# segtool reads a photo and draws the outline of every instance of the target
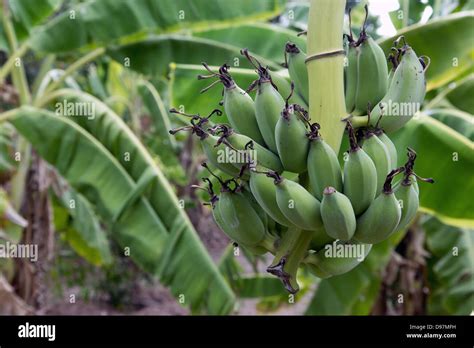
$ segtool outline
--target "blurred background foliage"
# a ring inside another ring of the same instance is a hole
[[[305,36],[296,35],[307,28],[309,2],[277,0],[193,0],[133,0],[4,0],[1,10],[0,45],[0,177],[13,209],[29,216],[45,216],[39,209],[32,211],[26,202],[33,199],[32,174],[46,172],[39,189],[52,217],[47,225],[53,232],[54,246],[47,255],[46,280],[57,297],[79,286],[82,301],[105,299],[115,308],[126,309],[139,282],[151,287],[159,283],[169,289],[178,302],[193,313],[223,314],[264,312],[320,314],[470,314],[474,307],[474,152],[474,0],[428,0],[372,1],[369,8],[386,6],[385,13],[371,11],[368,30],[388,53],[395,38],[402,34],[419,55],[429,55],[428,93],[420,115],[393,136],[400,154],[409,146],[418,151],[417,173],[435,178],[437,184],[421,190],[420,213],[413,225],[373,248],[366,261],[349,273],[320,281],[304,271],[299,279],[302,291],[291,301],[278,280],[262,273],[263,260],[240,249],[240,256],[211,221],[209,210],[200,203],[209,198],[189,188],[202,177],[200,164],[204,157],[196,141],[188,135],[170,136],[168,130],[188,121],[168,112],[170,107],[205,115],[217,106],[221,97],[218,88],[200,96],[203,83],[195,78],[202,70],[201,61],[215,67],[227,62],[239,86],[248,86],[256,76],[239,52],[245,46],[274,71],[275,80],[287,81],[289,75],[282,69],[284,44],[290,40],[305,48]],[[25,265],[0,258],[1,277],[12,284],[11,297],[26,303],[27,313],[47,306],[36,298],[46,291],[39,283],[29,297],[25,295]],[[65,100],[93,105],[96,117],[92,122],[83,117],[57,118],[57,103]],[[32,231],[2,220],[0,243],[30,241]],[[347,9],[352,8],[352,30],[357,34],[364,18],[363,1],[347,1]],[[41,240],[49,239],[47,231],[35,230]],[[31,274],[35,284],[45,280]],[[19,152],[26,161],[13,160]],[[7,113],[11,122],[2,122]],[[397,301],[401,293],[405,301]]]

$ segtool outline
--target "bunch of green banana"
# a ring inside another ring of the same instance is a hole
[[[223,92],[223,105],[226,114],[232,127],[238,132],[249,137],[254,141],[262,145],[266,145],[260,132],[255,114],[255,107],[254,102],[247,92],[245,91],[237,85],[228,71],[230,67],[226,64],[221,66],[218,73],[213,72],[206,63],[202,63],[205,69],[210,72],[210,75],[198,75],[198,79],[218,78],[219,79],[200,92],[203,93],[218,83],[222,83],[224,87]]]
[[[404,126],[419,110],[424,99],[426,91],[426,84],[425,73],[429,65],[429,61],[426,65],[423,60],[420,60],[413,49],[405,43],[400,52],[399,56],[400,61],[397,66],[387,92],[381,101],[377,103],[370,113],[369,123],[382,129],[387,133],[394,132]],[[365,117],[356,117],[355,122],[362,123]]]
[[[346,72],[346,107],[348,112],[352,112],[357,115],[365,115],[369,107],[377,104],[383,97],[387,91],[388,81],[388,71],[386,59],[382,49],[366,32],[368,9],[367,5],[365,5],[366,17],[358,40],[354,41],[352,34],[349,37],[349,43]]]
[[[307,69],[305,61],[306,55],[297,45],[291,42],[287,42],[285,46],[285,65],[287,66],[288,70],[291,80],[295,82],[296,88],[296,92],[302,96],[303,99],[307,104],[309,99],[308,92],[309,89],[308,84],[308,76]]]
[[[259,77],[249,88],[248,91],[253,90],[256,86],[257,90],[255,101],[256,116],[259,129],[267,146],[272,152],[277,153],[278,151],[275,138],[275,129],[281,113],[285,106],[285,101],[278,91],[277,87],[273,82],[268,69],[262,66],[254,57],[250,55],[247,49],[243,49],[241,52],[249,61],[254,66]]]
[[[306,111],[296,104],[289,105],[288,101],[292,96],[294,89],[294,85],[292,82],[291,87],[291,92],[285,103],[285,107],[281,113],[281,116],[277,123],[275,131],[275,138],[278,154],[285,170],[296,173],[301,173],[307,171],[307,160],[309,147],[309,143],[306,137],[306,128],[305,123],[307,116]]]
[[[244,48],[241,52],[254,67],[258,77],[245,91],[234,82],[225,63],[215,73],[203,62],[204,68],[211,74],[199,75],[199,79],[217,78],[203,92],[219,83],[224,85],[222,104],[231,125],[210,122],[210,116],[222,113],[216,109],[208,116],[180,114],[191,118],[191,124],[171,131],[188,130],[198,136],[209,162],[232,178],[225,181],[205,166],[220,185],[219,195],[214,194],[211,181],[206,179],[214,219],[223,232],[253,254],[273,253],[274,258],[267,271],[280,278],[290,293],[298,291],[297,273],[300,266],[307,267],[316,277],[325,278],[348,272],[362,262],[375,243],[380,243],[396,231],[405,228],[415,217],[419,204],[418,180],[432,182],[434,180],[419,178],[413,170],[416,153],[408,149],[408,160],[403,167],[397,167],[398,159],[397,149],[387,134],[401,127],[412,115],[401,117],[390,107],[390,103],[423,102],[425,90],[424,73],[428,64],[418,58],[411,47],[406,44],[399,48],[402,38],[397,41],[388,58],[392,66],[390,73],[382,50],[366,32],[367,16],[360,35],[356,41],[351,32],[348,38],[347,64],[344,75],[346,109],[350,114],[346,119],[350,147],[342,163],[338,159],[338,154],[323,140],[318,123],[314,123],[306,110],[309,92],[305,53],[293,43],[288,42],[285,47],[285,60],[292,82],[288,83],[280,74],[271,72]],[[222,149],[236,154],[234,159],[222,160]],[[403,173],[403,178],[391,187],[395,176]],[[283,93],[285,100],[273,82],[272,75]],[[255,102],[248,93],[256,88]]]
[[[350,200],[356,215],[359,215],[367,209],[374,199],[377,191],[377,171],[373,161],[362,148],[358,145],[353,127],[349,121],[347,126],[350,144],[350,148],[344,166],[344,183],[343,192]]]
[[[321,200],[323,196],[323,190],[329,186],[333,187],[338,191],[342,191],[343,187],[341,171],[337,157],[334,151],[321,137],[319,131],[320,126],[316,123],[310,125],[310,131],[307,135],[310,141],[310,147],[307,160],[307,167],[310,185],[313,193],[318,200]]]

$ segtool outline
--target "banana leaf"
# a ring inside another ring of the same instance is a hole
[[[209,30],[197,32],[192,36],[204,38],[227,44],[241,48],[246,48],[257,55],[273,62],[284,63],[284,52],[285,44],[289,41],[293,42],[304,51],[306,51],[306,40],[302,37],[296,36],[297,32],[274,25],[261,23],[236,26],[226,28],[212,28]],[[230,65],[237,67],[234,63]]]
[[[102,228],[98,217],[94,211],[92,206],[85,197],[63,184],[59,190],[55,190],[61,206],[55,207],[55,217],[60,209],[64,210],[71,218],[73,222],[69,222],[60,227],[55,223],[56,230],[63,229],[65,239],[74,250],[82,257],[91,263],[97,266],[111,264],[112,258],[106,234]]]
[[[474,230],[470,229],[463,229],[445,225],[435,218],[429,218],[422,225],[426,233],[426,243],[427,249],[430,255],[427,260],[429,285],[432,291],[428,303],[428,312],[432,315],[470,315],[474,307]]]
[[[455,109],[442,108],[444,109],[438,109],[426,110],[425,113],[431,117],[441,122],[454,130],[464,136],[472,142],[474,139],[474,119],[471,114]]]
[[[16,36],[20,42],[26,39],[34,27],[42,23],[59,8],[63,1],[64,0],[34,0],[34,7],[31,0],[14,0],[7,2],[12,16],[12,23],[14,27]],[[0,48],[8,52],[9,50],[4,31],[4,27],[2,22],[3,14],[3,8],[0,7]]]
[[[154,86],[150,82],[143,80],[138,83],[138,92],[141,98],[153,121],[155,134],[163,141],[161,143],[165,148],[174,152],[177,150],[177,144],[175,138],[168,132],[172,127],[169,119],[168,110],[166,110],[164,103],[160,95]]]
[[[126,0],[92,0],[71,7],[35,32],[31,39],[31,45],[35,50],[54,53],[66,52],[85,47],[106,46],[112,43],[117,44],[143,39],[150,33],[159,34],[166,34],[184,31],[206,29],[215,25],[230,25],[268,19],[277,15],[281,10],[282,0],[242,0],[229,4],[228,0],[195,0],[191,2],[187,0],[161,0],[157,1],[139,0],[132,1]]]
[[[133,70],[149,76],[163,76],[168,72],[170,63],[183,64],[199,64],[206,61],[209,65],[221,65],[225,63],[232,65],[235,59],[239,59],[241,67],[248,68],[252,67],[248,61],[240,54],[241,47],[234,46],[227,44],[203,38],[181,36],[175,35],[160,35],[138,42],[126,45],[116,46],[112,46],[107,50],[107,54],[120,63]],[[278,64],[258,56],[256,57],[262,64],[274,69],[279,69]]]
[[[471,198],[471,193],[474,189],[474,149],[473,142],[437,120],[424,114],[420,114],[409,122],[400,130],[391,135],[399,154],[399,165],[406,161],[405,155],[407,146],[413,148],[418,154],[415,164],[415,172],[420,176],[434,178],[435,184],[419,183],[420,189],[420,209],[438,217],[445,223],[461,227],[474,227],[474,202]]]
[[[453,106],[472,115],[474,114],[474,97],[473,99],[474,91],[474,74],[472,74],[465,79],[461,81],[457,82],[456,86],[447,93],[445,97]]]
[[[147,271],[159,277],[163,284],[169,285],[174,296],[185,295],[185,303],[194,311],[206,311],[213,314],[224,314],[233,309],[234,297],[230,289],[202,245],[183,210],[179,207],[177,198],[162,175],[138,140],[118,117],[109,110],[108,116],[97,118],[98,122],[86,121],[93,132],[89,133],[67,117],[28,107],[20,108],[11,122],[17,129],[33,146],[43,158],[54,166],[69,183],[73,187],[97,207],[97,211],[104,219],[113,223],[113,236],[138,265]],[[143,172],[155,178],[148,189],[148,195],[143,194],[140,179]],[[132,161],[127,163],[123,158],[126,152],[130,153]],[[83,92],[70,91],[74,94]]]

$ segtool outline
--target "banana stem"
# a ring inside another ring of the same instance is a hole
[[[345,126],[345,122],[340,121],[347,116],[345,105],[343,73],[344,61],[344,55],[340,53],[343,48],[343,25],[346,0],[311,0],[308,24],[307,53],[309,57],[315,57],[307,61],[309,85],[309,114],[312,121],[321,124],[321,134],[326,141],[338,154]]]
[[[289,229],[282,237],[281,243],[278,247],[275,257],[271,265],[267,269],[267,271],[281,279],[286,289],[293,294],[300,290],[296,279],[298,267],[306,255],[310,243],[313,236],[313,232],[296,229]]]

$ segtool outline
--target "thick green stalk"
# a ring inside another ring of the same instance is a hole
[[[321,133],[327,143],[338,153],[346,124],[341,120],[347,116],[345,105],[343,73],[344,65],[344,54],[338,54],[315,58],[307,62],[309,85],[309,113],[312,121],[321,124]],[[326,53],[341,51],[343,43],[343,25],[346,0],[312,0],[309,13],[307,45],[309,57]]]
[[[16,149],[21,155],[21,160],[17,172],[11,180],[11,186],[12,204],[16,211],[20,209],[25,189],[25,184],[31,156],[31,146],[24,138],[20,137]],[[12,66],[11,74],[13,83],[19,94],[21,105],[26,105],[31,103],[31,96],[23,64],[23,62],[18,66]],[[3,15],[3,23],[6,36],[12,56],[14,61],[26,52],[26,48],[22,48],[18,49],[18,44],[14,28],[12,23],[8,5],[4,2]]]

